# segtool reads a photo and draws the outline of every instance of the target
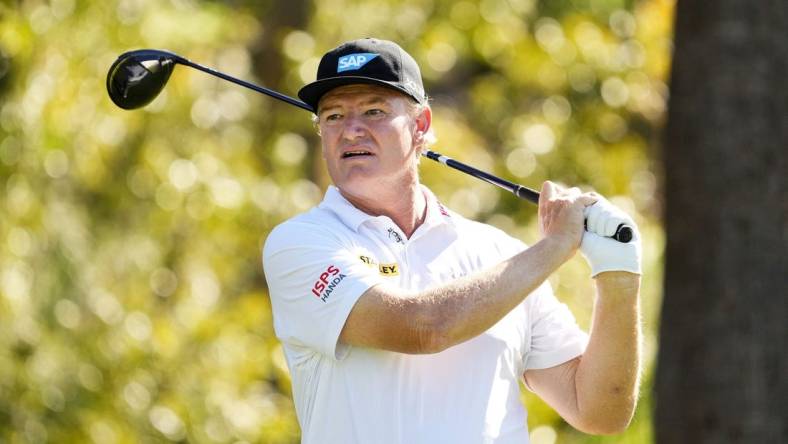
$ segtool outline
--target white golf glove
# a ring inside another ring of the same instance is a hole
[[[591,267],[592,277],[607,271],[625,271],[641,275],[641,263],[642,251],[640,234],[636,225],[630,216],[612,204],[602,196],[596,203],[585,208],[586,230],[582,239],[580,248],[581,252]],[[633,239],[627,243],[622,243],[610,238],[616,231],[620,224],[625,224],[633,229]]]

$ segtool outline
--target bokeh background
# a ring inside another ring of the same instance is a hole
[[[277,224],[319,202],[329,180],[321,162],[318,140],[308,113],[185,67],[177,68],[163,94],[145,109],[131,112],[116,108],[105,94],[105,74],[116,57],[127,49],[166,48],[200,63],[292,95],[313,78],[321,54],[345,40],[371,36],[396,40],[420,62],[434,111],[439,152],[533,188],[546,179],[597,190],[634,215],[644,234],[643,316],[645,332],[645,363],[641,401],[630,429],[621,435],[594,438],[575,431],[535,396],[523,390],[533,443],[652,443],[651,397],[662,278],[663,232],[659,136],[666,116],[674,2],[670,0],[305,1],[6,0],[0,3],[0,373],[0,443],[114,443],[159,442],[239,443],[294,443],[300,441],[287,369],[274,332],[259,252],[267,234]],[[496,225],[529,243],[538,239],[534,206],[470,177],[424,159],[421,179],[450,207],[468,217]],[[587,264],[578,255],[550,279],[560,299],[568,303],[583,327],[589,326],[593,295]]]

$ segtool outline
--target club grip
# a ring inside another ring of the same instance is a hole
[[[624,243],[629,243],[633,237],[633,233],[632,228],[624,224],[620,224],[617,228],[616,232],[611,237],[619,242]]]
[[[519,185],[515,184],[512,190],[513,193],[520,198],[538,204],[539,197],[540,193],[532,189]],[[610,238],[622,243],[629,243],[633,237],[633,232],[632,228],[622,223],[617,228],[615,233]],[[586,221],[584,221],[584,226],[587,231]]]
[[[633,233],[632,228],[623,223],[618,225],[616,231],[610,238],[622,243],[629,243],[633,237]],[[588,231],[587,225],[587,221],[584,219],[584,230]]]

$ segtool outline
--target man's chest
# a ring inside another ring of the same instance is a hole
[[[390,233],[383,230],[378,230],[358,239],[352,253],[372,271],[377,273],[387,282],[404,289],[413,290],[421,290],[437,285],[443,284],[492,266],[502,259],[469,243],[460,240],[455,233],[438,230],[433,234],[407,240],[401,233],[394,231]]]

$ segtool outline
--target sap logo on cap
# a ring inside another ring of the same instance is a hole
[[[340,57],[338,60],[338,66],[337,73],[341,72],[360,69],[362,67],[367,63],[373,59],[378,56],[378,54],[370,53],[356,53]]]

